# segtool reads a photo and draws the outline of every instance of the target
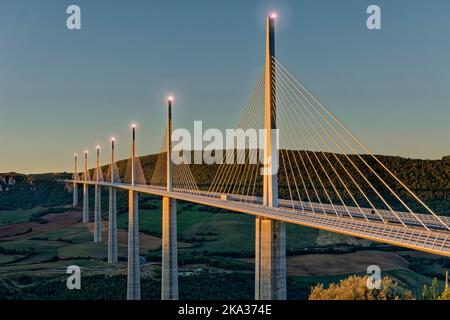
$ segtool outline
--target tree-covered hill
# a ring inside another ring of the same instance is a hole
[[[393,156],[377,156],[377,158],[428,205],[439,214],[450,215],[450,155],[440,160],[429,160],[411,159]],[[0,174],[0,210],[22,208],[30,208],[38,205],[45,206],[51,206],[69,204],[71,200],[71,188],[55,180],[72,177],[69,173],[26,175],[14,173]],[[302,151],[298,153],[285,153],[285,161],[300,162],[300,157],[310,156],[313,165],[319,167],[317,161],[321,162],[325,170],[330,173],[329,180],[321,170],[317,171],[322,182],[327,190],[332,190],[331,180],[347,204],[351,203],[350,197],[332,170],[331,166],[339,168],[339,160],[349,168],[349,175],[340,173],[342,179],[360,204],[367,205],[354,184],[351,180],[350,175],[363,190],[373,199],[377,206],[383,206],[382,202],[378,200],[371,188],[350,164],[349,159],[353,161],[359,169],[365,168],[360,157],[352,155],[315,154],[311,152]],[[420,212],[424,211],[410,195],[371,157],[367,155],[361,155],[363,159],[380,174],[380,177],[389,182],[390,186],[415,210]],[[199,188],[207,190],[218,169],[218,165],[190,165],[194,177]],[[161,175],[165,175],[161,159],[165,154],[159,155],[147,155],[140,158],[145,179],[149,184],[156,169]],[[398,209],[402,209],[399,203],[377,178],[373,173],[365,169],[364,173],[376,188],[382,192],[384,197]],[[290,197],[285,171],[279,170],[280,197],[286,198]],[[124,177],[129,166],[129,160],[122,160],[118,162],[119,176]],[[312,184],[319,185],[318,178],[313,176],[311,182],[304,178],[306,189],[312,189]],[[299,194],[302,199],[308,198],[303,188],[299,188]],[[333,202],[339,203],[336,194],[330,192],[330,196]],[[326,195],[318,187],[318,194],[321,199],[326,199]],[[258,182],[256,193],[260,193],[262,183]],[[107,176],[108,166],[103,166],[104,176]],[[311,164],[306,163],[307,169],[312,172]],[[288,173],[291,185],[294,178]],[[326,155],[330,161],[331,165],[325,160]],[[298,174],[297,181],[301,181]],[[313,201],[317,200],[311,195]]]
[[[58,179],[64,179],[70,177],[70,174],[35,174],[27,175],[15,173],[8,173],[4,174],[0,174],[0,210],[27,209],[37,206],[55,206],[67,204],[70,200],[71,196],[66,186],[55,181]]]

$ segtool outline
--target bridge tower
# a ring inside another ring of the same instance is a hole
[[[83,223],[89,223],[89,195],[88,184],[85,182],[89,181],[88,160],[88,153],[86,150],[84,153],[84,176],[83,193]]]
[[[136,184],[136,168],[135,164],[136,156],[136,147],[135,143],[136,135],[136,126],[132,124],[132,148],[131,171],[131,185],[132,189],[129,190],[129,216],[128,239],[128,267],[127,290],[127,300],[140,300],[141,296],[140,289],[140,269],[139,246],[139,222],[138,199],[138,192],[133,190]]]
[[[118,261],[117,235],[117,204],[116,188],[110,186],[109,191],[109,209],[108,232],[108,263],[112,264],[116,264]],[[111,156],[110,173],[111,185],[116,181],[115,172],[115,140],[113,137],[111,140]]]
[[[102,243],[102,234],[101,211],[101,188],[98,183],[100,178],[100,148],[101,147],[97,146],[96,151],[96,171],[95,178],[96,182],[95,186],[94,209],[94,243]]]
[[[73,206],[76,207],[78,206],[78,186],[77,181],[79,180],[78,171],[78,156],[76,153],[74,156],[74,170],[73,194]]]
[[[178,300],[178,271],[177,248],[177,214],[176,199],[167,197],[163,197],[162,228],[162,276],[161,299],[164,300]],[[166,148],[167,152],[166,161],[166,188],[168,192],[172,192],[173,184],[173,165],[171,156],[172,150],[172,144],[171,140],[172,132],[172,106],[173,98],[169,96],[168,101],[167,109]]]
[[[279,300],[286,299],[286,264],[285,241],[285,223],[261,217],[257,217],[255,223],[255,299],[260,300]],[[267,16],[266,36],[265,92],[264,124],[265,134],[264,163],[263,198],[263,204],[270,207],[278,207],[278,183],[277,179],[278,161],[278,138],[276,122],[276,93],[274,59],[275,55],[275,15]]]

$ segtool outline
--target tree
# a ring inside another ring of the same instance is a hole
[[[422,294],[422,298],[425,300],[450,300],[450,289],[448,285],[448,274],[446,274],[446,284],[444,290],[440,293],[437,277],[432,280],[431,286],[427,287],[429,286],[424,285]]]
[[[328,288],[325,288],[323,284],[319,284],[313,288],[309,297],[310,300],[413,300],[414,297],[411,291],[402,287],[390,277],[386,277],[382,278],[381,287],[380,289],[369,289],[367,286],[367,282],[368,276],[360,277],[362,276],[349,276],[349,277],[339,282],[339,284],[331,283]]]
[[[422,298],[425,300],[437,300],[440,298],[441,294],[439,293],[438,282],[437,278],[435,276],[432,281],[431,286],[424,285],[422,293]]]
[[[440,297],[440,300],[450,300],[450,289],[447,287],[442,293]]]

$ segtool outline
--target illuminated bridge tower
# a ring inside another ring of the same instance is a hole
[[[101,147],[97,146],[96,151],[96,160],[95,179],[96,185],[95,183],[94,212],[94,243],[102,243],[102,233],[101,210],[101,188],[99,184],[101,178],[100,171],[101,173],[100,160],[100,148]]]
[[[78,164],[77,159],[78,161],[78,156],[76,153],[74,156],[74,170],[73,181],[74,179],[73,186],[73,206],[76,207],[78,206],[78,185],[77,181],[79,180],[78,171]]]
[[[261,217],[257,217],[255,223],[255,299],[260,300],[277,300],[286,299],[286,266],[285,223]],[[275,54],[275,15],[267,17],[266,44],[265,85],[265,98],[264,117],[265,137],[264,160],[263,203],[265,206],[274,207],[278,207],[278,184],[277,180],[278,158],[278,137],[276,131],[276,94],[274,62]]]
[[[133,189],[136,185],[136,146],[135,142],[136,136],[136,126],[132,125],[132,148],[131,171],[131,188],[129,191],[129,213],[128,236],[128,267],[127,290],[127,300],[140,300],[141,296],[140,287],[140,269],[139,246],[139,223],[138,200],[138,192],[134,191]]]
[[[88,167],[88,153],[89,152],[85,151],[84,156],[84,176],[83,193],[83,223],[89,223],[89,192],[88,185],[86,182],[90,181],[90,179]]]
[[[168,197],[163,197],[162,228],[162,275],[161,300],[178,300],[178,274],[177,251],[177,215],[176,200]],[[173,167],[171,155],[172,151],[172,145],[171,141],[172,131],[172,105],[173,97],[168,97],[167,118],[166,147],[167,152],[166,161],[166,188],[168,192],[172,192],[173,184]]]
[[[114,264],[118,264],[118,258],[117,235],[117,193],[115,187],[109,187],[109,210],[108,233],[108,263]],[[111,140],[111,154],[110,175],[110,179],[112,184],[116,182],[119,178],[115,176],[115,140],[113,137]]]

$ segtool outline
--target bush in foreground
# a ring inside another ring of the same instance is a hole
[[[382,280],[380,289],[371,289],[367,286],[368,276],[360,277],[362,276],[350,276],[336,284],[334,283],[330,284],[328,288],[324,288],[323,284],[319,284],[313,288],[309,297],[310,300],[413,300],[414,296],[410,290],[406,289],[401,286],[391,278],[386,276]]]

